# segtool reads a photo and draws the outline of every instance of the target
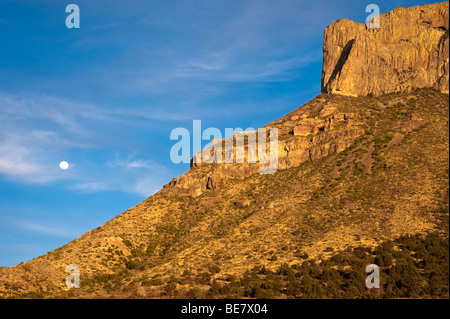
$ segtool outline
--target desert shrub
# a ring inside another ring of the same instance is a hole
[[[149,280],[150,285],[155,286],[160,286],[164,284],[161,278],[154,278]]]
[[[123,239],[123,243],[128,247],[132,247],[132,242],[131,241],[127,239]]]
[[[176,291],[176,287],[177,287],[176,283],[172,282],[170,282],[165,285],[164,290],[165,295],[170,296],[171,296],[175,295]]]
[[[293,276],[295,277],[295,273],[294,272],[289,266],[287,263],[283,263],[279,268],[277,272],[277,274],[284,276],[294,275]]]
[[[393,261],[392,257],[390,253],[386,251],[381,251],[379,252],[378,252],[376,257],[375,260],[375,264],[376,264],[381,267],[387,267],[391,266]]]
[[[142,250],[138,248],[135,248],[131,250],[131,255],[134,257],[141,257],[145,255],[145,254]]]
[[[208,267],[208,271],[209,270],[211,274],[215,274],[220,272],[221,270],[221,268],[217,265],[212,265]]]
[[[199,288],[195,287],[193,287],[187,291],[186,296],[189,299],[198,299],[202,298],[202,292]]]
[[[296,276],[288,276],[287,284],[286,285],[285,294],[288,296],[294,296],[294,297],[300,294],[301,292],[301,285],[299,281],[294,277]]]
[[[395,296],[400,297],[417,297],[423,284],[423,280],[415,266],[411,258],[405,259],[398,260],[396,264],[392,268],[390,272],[389,280],[393,285],[393,292]]]
[[[318,280],[313,278],[308,275],[305,275],[301,280],[301,285],[300,290],[302,299],[314,299],[321,298],[323,297],[325,293],[323,288]]]
[[[197,275],[196,280],[199,284],[209,284],[211,280],[211,274],[207,272],[202,272]]]
[[[144,263],[136,259],[131,259],[127,261],[125,265],[127,269],[132,270],[134,269],[143,270],[145,269],[145,267]]]
[[[271,273],[272,273],[270,269],[267,269],[263,264],[263,266],[257,269],[254,270],[258,272],[256,273],[263,275],[267,275]]]
[[[280,295],[279,291],[276,290],[276,287],[279,285],[272,280],[264,281],[265,280],[256,279],[258,280],[254,280],[250,281],[244,291],[246,296],[258,299],[269,299],[273,298],[278,295]]]

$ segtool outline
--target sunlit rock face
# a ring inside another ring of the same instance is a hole
[[[449,1],[419,6],[398,8],[388,13],[380,15],[380,27],[368,29],[366,25],[343,19],[338,20],[330,24],[324,31],[322,83],[322,93],[356,96],[372,95],[377,96],[387,93],[400,92],[408,92],[415,88],[432,87],[447,93],[449,89],[449,38],[448,34],[449,18]]]

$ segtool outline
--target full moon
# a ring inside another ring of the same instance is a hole
[[[69,166],[68,162],[64,161],[62,161],[63,162],[60,162],[59,166],[62,170],[66,170],[70,167]]]

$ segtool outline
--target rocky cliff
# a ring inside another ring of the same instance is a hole
[[[322,88],[323,93],[357,96],[373,95],[378,96],[385,93],[402,92],[408,92],[415,88],[432,87],[447,93],[449,89],[449,38],[448,34],[449,20],[449,1],[419,6],[397,8],[390,12],[380,15],[380,27],[368,29],[365,24],[358,23],[344,19],[337,20],[329,25],[324,32],[323,55]]]

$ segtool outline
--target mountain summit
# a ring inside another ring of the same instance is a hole
[[[159,192],[104,224],[61,247],[28,262],[0,270],[0,297],[51,298],[175,298],[375,298],[448,297],[449,117],[448,79],[448,2],[400,9],[381,15],[379,30],[367,30],[365,26],[346,20],[334,21],[324,32],[323,92],[297,109],[265,126],[278,129],[278,170],[273,174],[258,174],[259,163],[237,163],[207,164],[194,160],[189,171],[169,183]],[[366,288],[366,267],[375,263],[381,268],[381,289]],[[65,286],[67,265],[77,265],[81,279],[80,288],[69,289]]]

